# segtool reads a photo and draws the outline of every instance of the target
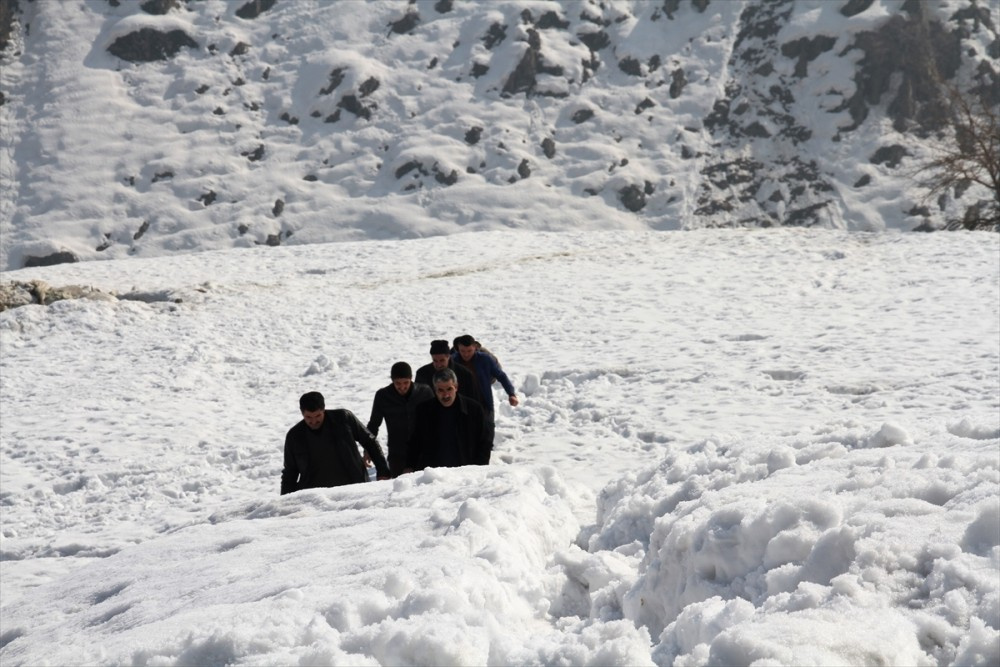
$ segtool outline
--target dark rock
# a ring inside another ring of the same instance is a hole
[[[592,51],[596,52],[605,48],[610,44],[610,37],[602,30],[592,32],[577,34],[578,39]]]
[[[681,148],[681,157],[684,159],[690,159],[695,157],[695,153],[690,147],[685,144]]]
[[[864,174],[854,183],[853,187],[857,188],[864,187],[870,184],[872,179],[870,175]]]
[[[742,134],[749,137],[768,138],[772,136],[760,122],[754,121],[742,129]]]
[[[643,191],[645,195],[650,196],[655,193],[655,187],[651,181],[644,181],[644,186]]]
[[[328,95],[339,86],[345,77],[343,68],[335,68],[329,76],[329,84],[320,90],[320,93],[324,95]]]
[[[240,18],[250,20],[257,18],[263,13],[271,9],[276,4],[276,0],[251,0],[236,10],[235,15]]]
[[[575,123],[579,124],[584,122],[592,118],[595,114],[593,110],[588,108],[583,108],[585,109],[580,109],[573,113],[571,120]]]
[[[20,8],[18,0],[4,0],[0,2],[0,52],[7,48],[14,25],[14,18],[15,14],[20,12]]]
[[[482,127],[476,126],[471,128],[466,132],[465,136],[465,140],[468,144],[473,145],[479,142],[483,129]]]
[[[73,253],[69,251],[60,251],[46,256],[26,256],[23,266],[25,268],[50,266],[65,263],[74,263],[79,262],[79,258]]]
[[[434,5],[434,9],[439,13],[443,14],[452,11],[453,7],[453,0],[437,0]]]
[[[171,10],[180,6],[179,0],[147,0],[140,5],[140,9],[145,12],[152,15],[166,15]]]
[[[648,97],[647,97],[639,103],[636,107],[634,112],[637,116],[647,109],[654,107],[655,103]]]
[[[268,67],[262,72],[261,76],[262,80],[267,81],[269,78],[271,69],[272,68]]]
[[[225,115],[225,110],[220,107],[216,107],[213,111],[213,114],[221,116],[221,115]]]
[[[333,123],[338,122],[341,116],[341,112],[338,108],[334,113],[327,116],[324,120],[325,123]]]
[[[284,201],[281,199],[277,199],[274,203],[272,210],[272,214],[276,217],[280,216],[284,209]]]
[[[139,240],[148,230],[150,226],[150,222],[148,220],[144,220],[141,224],[138,230],[133,234],[133,240]]]
[[[833,111],[849,110],[855,123],[841,131],[853,131],[866,119],[868,107],[882,104],[882,96],[894,88],[896,97],[890,101],[887,108],[895,129],[905,132],[912,123],[924,135],[944,127],[948,121],[948,105],[942,94],[940,81],[953,79],[961,60],[961,31],[946,32],[940,23],[925,20],[919,16],[905,17],[897,13],[874,31],[859,33],[849,50],[856,48],[865,53],[856,66],[856,93]]]
[[[194,91],[198,94],[203,94],[209,90],[210,88],[207,84],[203,84]]]
[[[437,57],[433,57],[429,63],[427,67],[427,69],[433,69],[437,65],[439,61]]]
[[[692,6],[700,13],[704,13],[704,12],[710,4],[710,0],[692,0]]]
[[[678,98],[681,94],[683,89],[687,82],[683,69],[678,68],[671,73],[671,83],[669,89],[669,94],[672,100]]]
[[[878,149],[869,159],[872,164],[886,164],[887,167],[892,168],[898,167],[903,157],[911,155],[906,148],[897,144],[890,146],[885,146]]]
[[[663,5],[663,10],[669,20],[674,20],[674,14],[679,10],[680,0],[664,0]]]
[[[624,187],[618,191],[620,201],[625,208],[632,212],[637,212],[643,209],[646,204],[646,196],[644,190],[635,184]]]
[[[528,159],[522,159],[517,169],[518,176],[523,179],[527,178],[531,175],[531,171]]]
[[[359,87],[358,91],[362,97],[366,97],[377,91],[380,86],[379,80],[374,77],[368,77]]]
[[[505,97],[523,92],[530,95],[536,84],[536,76],[541,58],[540,53],[540,38],[536,30],[530,29],[527,31],[528,37],[528,46],[515,69],[505,82],[502,93]]]
[[[544,13],[535,24],[535,27],[539,29],[549,29],[553,28],[560,29],[566,29],[570,26],[569,21],[561,19],[557,12],[551,10]]]
[[[478,78],[486,74],[489,70],[489,66],[485,64],[477,62],[474,62],[471,69],[470,73],[474,78]]]
[[[543,153],[546,158],[550,159],[554,157],[556,153],[556,149],[554,140],[548,137],[542,140],[541,146]]]
[[[848,0],[840,9],[841,14],[846,17],[852,17],[865,11],[873,4],[874,0]]]
[[[308,182],[315,182],[319,179],[318,178],[315,174],[309,174],[305,176],[302,179]]]
[[[412,31],[417,26],[420,21],[419,13],[415,12],[409,12],[397,21],[389,23],[390,33],[402,34],[406,34]]]
[[[435,180],[439,183],[446,186],[450,186],[454,184],[458,181],[458,174],[456,170],[453,170],[446,174],[438,169],[436,163],[434,167]]]
[[[283,112],[280,117],[280,119],[292,125],[296,125],[299,123],[299,119],[295,116],[291,116],[288,112]]]
[[[249,45],[244,42],[240,41],[233,48],[229,53],[230,56],[233,57],[245,55],[249,50]]]
[[[484,45],[488,50],[492,50],[494,46],[502,42],[506,37],[507,26],[503,25],[498,22],[493,22],[487,32],[487,33],[482,39]]]
[[[281,245],[281,237],[280,233],[278,234],[270,234],[266,237],[265,244],[271,247],[276,247]]]
[[[415,169],[421,170],[422,166],[420,162],[415,160],[412,160],[400,166],[394,173],[395,178],[399,179]]]
[[[261,160],[263,158],[265,151],[264,145],[262,144],[257,147],[257,148],[250,152],[244,152],[240,154],[247,157],[249,161],[253,162]]]
[[[637,77],[642,76],[642,67],[639,61],[631,57],[627,57],[618,62],[618,66],[621,71],[632,76],[636,76]]]
[[[926,206],[914,206],[905,213],[910,216],[919,216],[927,218],[931,217],[930,216],[930,209]]]
[[[797,59],[794,75],[800,78],[807,77],[807,64],[823,53],[832,49],[836,42],[836,37],[818,35],[812,38],[803,37],[781,45],[781,54],[790,59]]]
[[[337,106],[357,116],[366,120],[370,120],[372,116],[372,111],[377,107],[373,104],[366,106],[361,103],[355,95],[346,95],[338,102]]]
[[[950,18],[950,21],[957,22],[971,21],[973,24],[972,33],[978,33],[981,25],[985,26],[989,30],[994,31],[994,25],[988,8],[979,6],[973,5],[958,9]]]
[[[161,180],[171,179],[175,175],[173,171],[167,170],[167,171],[155,173],[151,180],[152,183],[155,183]]]
[[[249,230],[249,226],[248,225],[244,223],[240,223],[237,227],[237,231],[241,236],[246,234]]]
[[[217,199],[217,195],[215,191],[209,190],[208,192],[201,195],[196,199],[202,202],[206,207],[210,205]]]
[[[810,226],[824,222],[819,218],[818,213],[826,207],[831,202],[822,202],[786,212],[784,224],[791,226]]]
[[[166,33],[149,28],[143,28],[138,31],[117,38],[108,48],[109,53],[120,59],[130,62],[149,62],[161,60],[167,60],[175,55],[182,48],[198,48],[198,44],[182,30],[177,29]]]

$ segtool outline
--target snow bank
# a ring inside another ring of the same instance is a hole
[[[607,488],[601,496],[602,522],[590,539],[591,548],[607,549],[638,540],[646,552],[624,595],[620,583],[595,598],[617,598],[622,616],[648,628],[656,644],[652,654],[656,664],[799,664],[996,664],[1000,656],[1000,588],[1000,508],[996,495],[1000,474],[996,440],[979,444],[940,434],[912,443],[901,428],[881,425],[868,436],[853,429],[816,438],[752,439],[727,443],[708,441],[668,456],[657,469]]]

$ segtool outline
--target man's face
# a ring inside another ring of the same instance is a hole
[[[412,386],[412,380],[409,378],[396,378],[391,381],[398,395],[405,396]]]
[[[435,383],[435,391],[438,401],[445,407],[451,407],[455,401],[457,394],[457,384],[452,381],[447,381],[445,382],[439,382]]]
[[[309,411],[303,410],[302,412],[303,418],[308,427],[313,430],[318,430],[323,424],[325,413],[325,409],[322,408],[314,411]]]
[[[442,370],[448,367],[448,364],[450,357],[448,354],[435,354],[431,355],[433,368],[436,370]]]
[[[469,361],[475,352],[477,348],[473,345],[466,345],[458,344],[458,350],[460,355],[463,361]]]

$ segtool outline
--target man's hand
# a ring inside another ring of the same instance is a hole
[[[511,406],[515,406],[519,405],[519,400],[516,394],[513,394],[509,396],[509,403]]]

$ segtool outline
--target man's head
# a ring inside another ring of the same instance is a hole
[[[305,393],[300,397],[299,404],[303,419],[308,427],[313,430],[317,430],[322,426],[325,414],[325,403],[323,395],[319,392],[314,391]]]
[[[434,388],[436,397],[443,407],[451,407],[455,402],[457,395],[458,384],[457,377],[453,370],[446,368],[436,372],[433,377]]]
[[[401,361],[394,363],[391,368],[390,375],[393,385],[398,394],[405,395],[409,392],[412,385],[412,369],[406,362]]]
[[[473,336],[466,334],[455,338],[455,344],[460,356],[464,362],[469,360],[477,350],[477,343]]]
[[[447,340],[433,340],[430,347],[430,352],[433,368],[437,371],[447,368],[449,364],[450,356],[450,349]]]

